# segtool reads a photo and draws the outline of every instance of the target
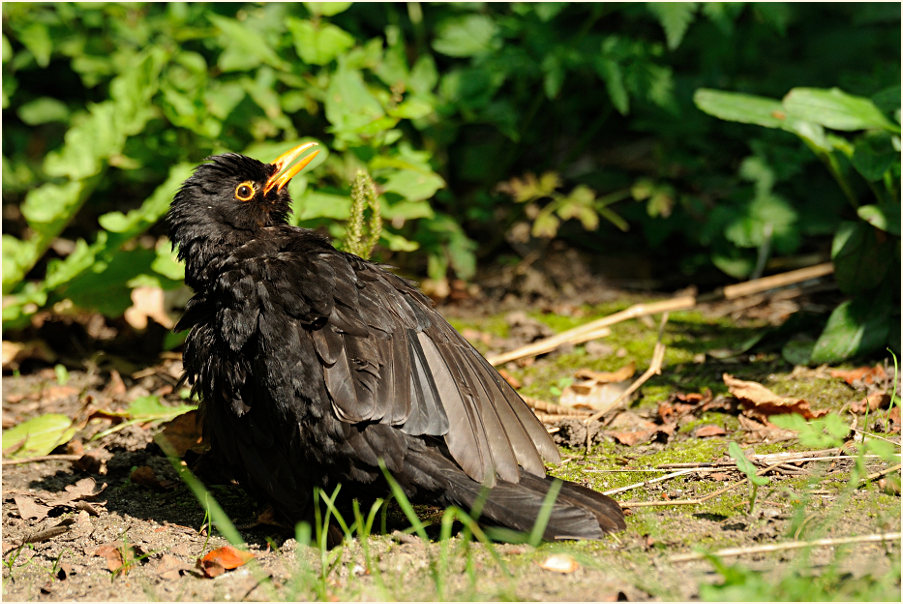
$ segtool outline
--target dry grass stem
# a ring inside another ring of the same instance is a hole
[[[48,455],[27,458],[15,459],[8,459],[2,460],[2,465],[13,465],[30,463],[34,462],[55,461],[78,461],[83,455],[65,454],[52,454]]]
[[[640,303],[621,311],[502,354],[488,357],[489,362],[495,366],[520,359],[550,352],[565,344],[580,344],[607,335],[605,329],[617,323],[640,317],[675,311],[693,309],[699,302],[710,302],[722,299],[733,299],[826,276],[833,272],[833,264],[829,262],[809,267],[724,287],[702,296],[685,295],[670,299],[649,303]]]
[[[889,532],[891,533],[876,534],[838,538],[828,538],[809,541],[797,541],[765,545],[722,549],[712,554],[722,558],[749,554],[773,552],[812,547],[830,547],[838,545],[866,543],[881,543],[891,541],[899,541],[901,537],[901,532]],[[707,554],[693,553],[672,556],[668,561],[673,563],[705,559]]]
[[[866,485],[870,482],[874,480],[901,469],[901,463],[894,466],[871,474],[870,474],[863,479],[856,488],[860,488]]]

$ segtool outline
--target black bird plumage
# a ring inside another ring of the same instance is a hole
[[[323,235],[286,224],[290,202],[282,163],[266,164],[236,153],[210,157],[183,185],[173,200],[168,217],[172,239],[186,265],[186,282],[195,293],[176,329],[190,329],[183,354],[185,373],[202,399],[205,434],[214,452],[253,494],[262,495],[290,520],[309,518],[314,485],[329,489],[341,482],[343,494],[369,500],[389,493],[378,463],[381,459],[412,501],[470,509],[480,495],[482,485],[490,486],[480,520],[522,531],[530,531],[553,480],[545,476],[543,461],[560,462],[558,450],[537,418],[490,364],[436,312],[428,298],[405,280],[368,261],[334,249]],[[543,538],[548,539],[596,538],[625,527],[622,511],[612,499],[573,483],[563,482]],[[284,177],[277,188],[272,185],[279,172]]]

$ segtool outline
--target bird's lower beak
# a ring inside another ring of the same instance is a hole
[[[296,175],[313,160],[320,151],[315,151],[302,159],[297,164],[291,165],[297,158],[313,147],[317,146],[317,142],[309,142],[298,146],[279,156],[272,164],[277,167],[276,172],[269,178],[264,187],[264,194],[267,194],[274,186],[279,192]]]

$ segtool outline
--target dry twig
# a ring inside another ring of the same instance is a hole
[[[797,541],[765,545],[721,549],[712,554],[719,557],[738,556],[748,554],[763,553],[811,547],[830,547],[838,545],[860,543],[881,543],[889,541],[898,541],[902,538],[900,532],[887,533],[838,538],[828,538],[809,541]],[[683,562],[704,559],[707,554],[697,553],[676,555],[669,558],[669,562]]]
[[[700,303],[725,299],[729,300],[829,275],[833,272],[833,264],[829,262],[809,267],[724,287],[702,296],[687,295],[646,304],[642,303],[634,305],[624,310],[502,354],[488,357],[490,363],[496,366],[515,360],[550,352],[565,344],[579,344],[601,337],[601,333],[610,326],[623,321],[644,316],[674,311],[691,309]]]

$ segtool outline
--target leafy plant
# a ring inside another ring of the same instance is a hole
[[[757,495],[758,488],[769,483],[769,478],[758,475],[755,466],[745,455],[736,442],[732,441],[729,444],[729,454],[735,461],[739,470],[745,474],[750,483],[749,514],[753,511]]]
[[[838,287],[851,298],[835,308],[807,359],[813,363],[828,363],[875,351],[888,345],[899,348],[900,203],[898,186],[900,175],[900,125],[890,120],[878,106],[896,97],[896,116],[899,121],[899,87],[880,92],[872,99],[851,95],[839,89],[793,88],[781,101],[751,95],[705,89],[698,89],[693,99],[700,109],[721,119],[762,126],[795,134],[825,165],[859,219],[841,222],[834,237],[831,251]],[[754,247],[764,246],[770,239],[779,244],[795,218],[788,204],[771,193],[771,182],[762,180],[750,208],[765,204],[756,216],[748,216],[740,231],[732,233],[729,226],[726,234],[739,244]],[[864,204],[853,180],[855,173],[867,187],[870,203]],[[832,131],[857,133],[850,139]]]

